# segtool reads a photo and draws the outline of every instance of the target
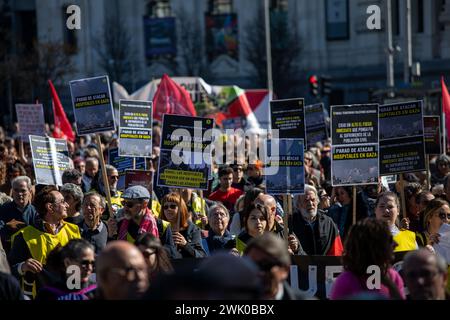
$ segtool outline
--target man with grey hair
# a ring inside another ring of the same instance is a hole
[[[448,300],[450,297],[446,291],[447,279],[448,276],[447,271],[448,266],[445,260],[441,256],[437,255],[426,249],[423,248],[418,250],[410,252],[404,257],[402,268],[405,282],[409,290],[409,298],[413,300]]]
[[[302,248],[309,255],[323,255],[338,256],[342,255],[343,247],[338,229],[333,220],[318,208],[319,200],[317,189],[315,187],[305,184],[305,194],[296,196],[294,200],[294,205],[296,209],[290,220],[289,226],[289,230],[294,233],[299,240]]]
[[[80,229],[81,237],[89,242],[94,246],[96,255],[103,250],[106,245],[108,238],[108,230],[106,224],[100,219],[106,207],[106,201],[101,195],[94,191],[92,191],[85,194],[82,203],[82,210],[84,218],[84,221],[78,224]]]
[[[32,195],[32,186],[31,179],[26,176],[20,176],[12,180],[12,195],[13,201],[4,204],[0,206],[0,235],[2,243],[7,254],[11,247],[11,236],[20,229],[34,223],[39,214],[31,203]]]
[[[81,211],[81,206],[83,199],[83,193],[81,187],[75,184],[71,183],[66,183],[61,187],[60,191],[63,196],[65,200],[69,205],[67,212],[68,217],[64,221],[78,225],[83,222],[84,218],[80,211]]]

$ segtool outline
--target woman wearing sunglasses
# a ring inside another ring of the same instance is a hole
[[[156,278],[160,274],[167,274],[173,272],[173,268],[166,250],[164,248],[159,238],[154,237],[151,233],[145,233],[138,236],[136,240],[135,244],[144,256],[147,266],[149,274],[149,278],[150,282]]]
[[[416,233],[417,242],[420,247],[428,247],[434,244],[439,242],[439,231],[441,227],[444,223],[449,223],[450,211],[449,203],[444,200],[437,198],[430,201],[424,211],[424,231]]]
[[[173,232],[173,240],[179,252],[181,253],[182,257],[190,257],[201,258],[207,255],[201,243],[201,231],[189,218],[188,210],[186,205],[180,194],[171,192],[163,197],[161,205],[161,219],[168,221],[171,225]]]
[[[95,255],[93,246],[87,241],[83,239],[73,239],[68,242],[66,246],[55,248],[49,255],[41,276],[44,285],[38,292],[36,300],[86,300],[94,297],[96,286],[94,279]]]

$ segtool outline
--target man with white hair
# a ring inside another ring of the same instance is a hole
[[[11,236],[20,229],[34,223],[38,215],[35,208],[31,203],[31,198],[32,184],[30,178],[26,176],[20,176],[12,180],[12,195],[13,201],[3,204],[0,208],[0,235],[2,243],[7,254],[11,247]]]
[[[302,248],[309,255],[321,255],[338,256],[342,255],[343,248],[338,228],[330,217],[324,214],[324,212],[318,209],[319,199],[317,189],[310,185],[305,185],[305,194],[296,196],[294,203],[296,209],[291,219],[289,226],[289,230],[294,233],[299,240]]]

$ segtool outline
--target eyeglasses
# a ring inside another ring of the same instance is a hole
[[[222,218],[222,219],[227,217],[227,214],[223,212],[216,212],[212,214],[211,217],[218,218]]]
[[[268,272],[275,266],[279,266],[280,264],[279,262],[272,260],[260,260],[262,261],[257,261],[256,263],[260,270],[264,272]]]
[[[57,204],[55,205],[60,204],[66,204],[68,203],[64,200],[66,199],[61,199],[63,200],[53,202],[53,204]]]
[[[14,192],[18,194],[25,194],[29,191],[26,189],[13,189]]]
[[[131,208],[135,206],[135,205],[139,203],[140,202],[126,201],[122,201],[122,205],[125,207]]]
[[[312,160],[312,158],[304,158],[304,160]]]
[[[147,272],[145,268],[143,268],[137,269],[132,267],[129,267],[125,268],[110,268],[109,270],[118,274],[123,277],[124,277],[129,281],[133,281],[137,278],[138,278],[139,273],[141,276],[143,275]]]
[[[95,265],[95,261],[93,260],[83,260],[79,263],[83,266],[86,267],[90,265],[94,266]]]
[[[438,273],[437,271],[427,270],[428,269],[424,269],[422,270],[407,272],[404,273],[404,276],[411,279],[417,279],[421,278],[426,279],[431,279],[435,277]]]
[[[110,176],[110,179],[118,180],[119,178],[119,176]]]
[[[168,205],[167,204],[163,206],[163,209],[166,210],[170,208],[171,210],[172,208],[172,210],[177,208],[178,206],[174,204]]]
[[[233,168],[234,173],[235,172],[242,171],[244,170],[241,168]]]

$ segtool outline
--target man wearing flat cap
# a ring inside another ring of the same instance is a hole
[[[108,225],[110,233],[110,237],[134,243],[139,235],[145,233],[149,233],[160,238],[168,253],[171,258],[179,258],[180,256],[173,242],[170,223],[155,217],[149,207],[151,200],[150,192],[144,187],[139,185],[127,188],[122,195],[123,200],[122,203],[123,207],[118,213],[118,217],[123,216],[124,218],[117,222],[113,219],[109,220]]]

